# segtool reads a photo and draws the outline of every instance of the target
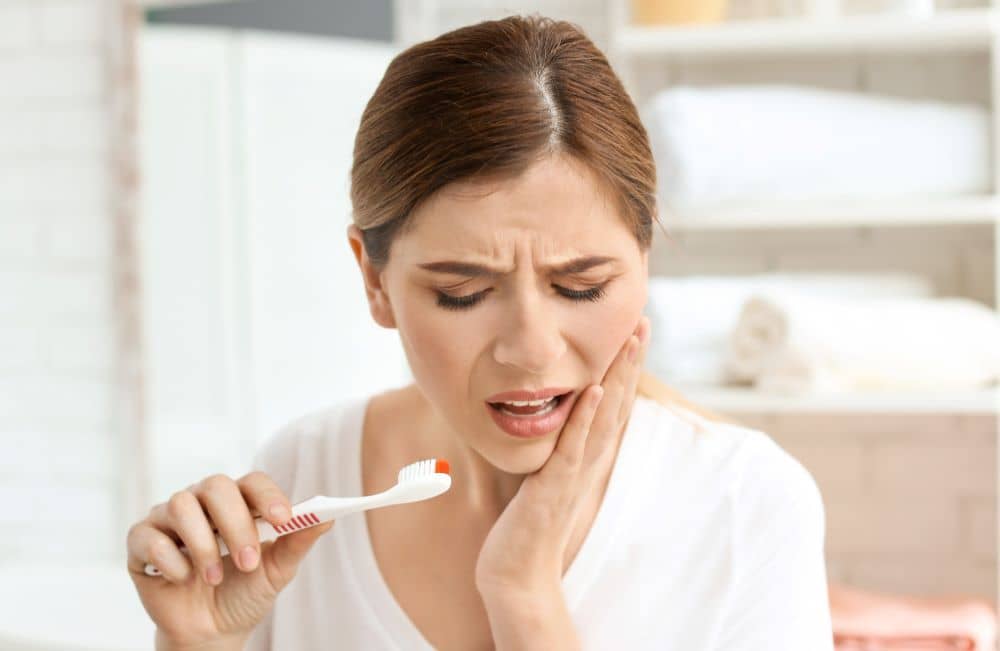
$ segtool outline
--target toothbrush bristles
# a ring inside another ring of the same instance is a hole
[[[407,465],[398,472],[398,482],[403,482],[434,473],[450,474],[450,465],[445,459],[427,459]]]

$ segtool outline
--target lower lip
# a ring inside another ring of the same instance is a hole
[[[517,416],[505,413],[486,403],[486,407],[494,421],[499,427],[512,436],[520,438],[535,438],[543,436],[562,427],[567,418],[572,405],[573,394],[566,394],[554,408],[546,414],[535,416],[531,415]]]

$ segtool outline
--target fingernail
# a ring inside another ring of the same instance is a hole
[[[239,559],[242,569],[249,571],[255,569],[258,556],[256,549],[251,546],[246,546],[240,553]]]
[[[592,392],[591,398],[591,405],[596,407],[602,398],[604,393],[603,387],[599,386]]]
[[[651,324],[648,318],[644,318],[640,328],[641,332],[639,337],[641,344],[645,345],[648,341],[650,337]]]
[[[635,337],[631,337],[629,342],[628,357],[629,362],[635,362],[637,357],[638,341]]]
[[[275,503],[269,507],[269,513],[271,517],[277,520],[281,523],[284,523],[290,516],[289,510],[281,503]]]
[[[205,581],[211,585],[218,585],[222,579],[222,566],[221,562],[218,562],[206,568],[205,573]]]

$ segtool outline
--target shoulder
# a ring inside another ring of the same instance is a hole
[[[645,409],[652,414],[650,434],[661,462],[670,466],[673,473],[689,477],[699,495],[707,501],[713,496],[728,512],[734,536],[745,539],[751,537],[760,540],[791,536],[820,544],[825,534],[825,513],[820,489],[809,471],[765,432],[736,422],[712,420],[684,407],[666,404],[645,398]]]
[[[252,467],[267,474],[294,500],[297,493],[306,492],[320,492],[321,486],[305,484],[318,482],[342,457],[338,453],[345,436],[350,436],[352,431],[360,431],[365,407],[369,398],[347,400],[305,414],[289,422],[274,433],[260,445],[254,455]]]

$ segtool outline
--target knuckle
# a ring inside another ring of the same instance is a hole
[[[233,484],[233,480],[225,474],[220,473],[211,475],[202,480],[200,483],[201,488],[206,491],[215,491],[227,488],[228,487]]]
[[[126,541],[133,541],[137,538],[140,533],[141,529],[145,526],[145,521],[140,521],[132,524],[129,528],[126,535]]]
[[[270,480],[269,476],[264,471],[255,470],[243,476],[238,483],[244,486],[257,486],[268,483]]]
[[[162,565],[166,563],[171,556],[173,544],[167,540],[162,539],[156,539],[150,542],[147,549],[148,560],[158,565]]]
[[[190,491],[183,490],[174,493],[168,500],[166,504],[166,512],[168,517],[173,520],[179,519],[189,512],[196,506],[200,509],[199,503],[197,499]]]

